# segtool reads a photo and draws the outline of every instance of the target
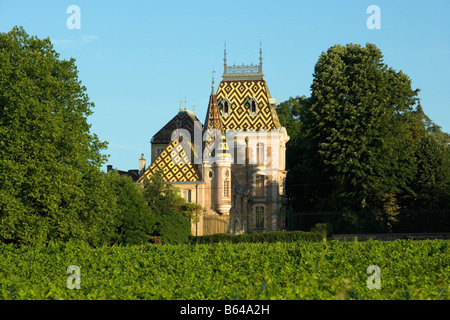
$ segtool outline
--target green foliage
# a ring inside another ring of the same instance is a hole
[[[410,78],[401,71],[396,71],[385,64],[380,50],[374,44],[360,45],[349,44],[345,46],[336,45],[321,54],[315,66],[311,97],[291,98],[277,107],[281,123],[294,138],[287,146],[287,193],[293,211],[320,212],[340,211],[344,213],[336,223],[338,230],[361,231],[370,219],[373,228],[384,232],[392,230],[395,223],[400,224],[399,214],[402,210],[433,209],[450,209],[450,168],[449,135],[445,133],[426,116],[420,104],[414,109],[419,89],[412,90]],[[354,212],[360,212],[371,218],[364,222],[360,221]],[[378,222],[374,224],[374,215]]]
[[[173,299],[196,300],[229,300],[233,299],[254,300],[302,300],[321,300],[340,299],[363,300],[426,300],[448,300],[450,296],[449,278],[450,270],[450,248],[447,240],[435,240],[417,241],[413,240],[377,241],[370,240],[362,242],[309,242],[305,241],[266,243],[223,243],[196,245],[160,245],[118,246],[93,248],[81,243],[51,244],[47,246],[17,248],[11,245],[0,244],[0,300],[14,299],[49,300],[57,299],[76,300],[161,300]],[[78,265],[81,270],[81,288],[70,290],[66,286],[69,275],[65,272],[69,265]],[[381,273],[381,289],[371,289],[366,286],[370,274],[365,272],[370,265],[378,265]]]
[[[410,116],[417,92],[411,89],[411,81],[403,72],[397,72],[383,63],[381,51],[373,45],[367,44],[365,48],[352,44],[345,46],[335,45],[321,55],[315,67],[314,79],[312,84],[311,107],[303,112],[306,137],[310,139],[329,177],[336,185],[331,194],[337,201],[326,202],[330,209],[360,209],[363,199],[370,207],[382,194],[401,191],[413,177],[414,165],[411,146],[406,143],[407,131],[404,124]]]
[[[180,189],[164,180],[161,171],[157,171],[152,176],[150,181],[145,181],[143,192],[144,197],[150,209],[156,215],[156,223],[154,235],[161,237],[162,243],[184,243],[188,242],[191,229],[191,222],[195,221],[195,214],[201,209],[200,205],[187,203],[180,195]]]
[[[122,244],[139,244],[148,242],[148,236],[152,234],[154,230],[156,222],[156,218],[149,208],[143,196],[141,188],[136,185],[128,176],[119,175],[116,171],[112,171],[107,174],[107,181],[110,187],[111,191],[115,196],[115,210],[117,217],[117,237],[116,242]]]
[[[331,237],[333,232],[333,228],[331,224],[327,223],[317,223],[310,231],[313,233],[317,233],[321,235],[322,235],[322,237],[330,238]]]
[[[325,238],[331,235],[329,227],[319,225],[310,232],[298,231],[284,231],[270,232],[246,234],[234,235],[222,233],[223,234],[214,234],[202,236],[191,237],[191,243],[197,244],[220,243],[267,243],[284,242],[307,241],[321,241]]]
[[[307,107],[310,102],[310,99],[303,96],[298,96],[294,98],[292,96],[286,101],[280,103],[276,108],[277,114],[280,121],[286,129],[289,134],[290,138],[288,144],[295,143],[298,137],[302,135],[301,126],[301,121],[300,116],[302,108]]]
[[[162,215],[158,217],[157,226],[157,235],[161,237],[161,243],[166,244],[168,243],[172,244],[187,243],[189,240],[191,228],[191,225],[188,217],[181,213],[176,211],[172,211],[167,214]]]
[[[146,200],[151,211],[158,215],[162,215],[167,214],[173,211],[181,212],[182,211],[181,207],[187,202],[183,199],[180,194],[180,189],[173,185],[165,181],[161,171],[157,171],[152,176],[150,181],[145,181],[144,186],[143,195]]]
[[[450,147],[436,136],[431,134],[423,136],[420,140],[416,148],[417,167],[418,167],[414,184],[411,188],[415,191],[415,201],[413,204],[414,208],[429,209],[450,209]]]
[[[86,89],[79,81],[74,59],[60,60],[49,39],[40,39],[27,35],[23,28],[14,27],[9,33],[0,33],[0,237],[0,241],[21,244],[45,243],[52,240],[84,239],[94,245],[98,245],[109,242],[114,235],[115,217],[110,208],[114,200],[109,194],[105,178],[100,172],[100,167],[106,159],[100,152],[106,147],[106,142],[101,142],[95,134],[91,134],[87,118],[92,112],[94,105],[87,96]]]

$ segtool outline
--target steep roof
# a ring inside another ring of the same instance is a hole
[[[161,170],[165,181],[170,182],[186,182],[201,181],[200,173],[199,173],[186,154],[181,143],[177,140],[172,140],[166,147],[156,158],[138,180],[137,182],[144,182],[145,179],[150,179],[153,174],[158,170]]]
[[[238,131],[279,129],[281,125],[275,109],[276,105],[276,99],[271,98],[266,82],[264,78],[263,69],[262,45],[260,42],[259,59],[259,64],[241,65],[228,65],[227,60],[226,44],[225,42],[224,55],[224,70],[221,83],[216,94],[217,103],[222,112],[223,102],[229,100],[229,107],[228,114],[222,116],[222,129],[225,131],[229,130]],[[256,113],[250,112],[252,101],[256,101]]]
[[[221,137],[222,133],[222,124],[221,113],[217,104],[216,97],[214,93],[214,86],[211,93],[203,130],[203,135],[204,139],[203,146],[203,153],[204,157],[211,157],[213,151],[216,146],[214,142],[216,138]]]
[[[216,95],[218,106],[222,109],[222,103],[226,99],[231,102],[229,116],[222,116],[222,128],[225,130],[264,130],[279,129],[281,125],[275,110],[276,102],[271,97],[266,83],[264,79],[233,80],[229,78],[223,79],[220,84]],[[255,116],[251,114],[249,109],[252,98],[257,101],[257,111]]]
[[[199,120],[192,111],[186,110],[182,110],[181,107],[179,113],[175,116],[161,129],[151,138],[151,143],[168,143],[172,140],[171,136],[174,130],[179,129],[187,129],[193,138],[194,134],[194,125],[195,121],[199,121]]]
[[[213,92],[210,96],[210,98],[209,103],[206,115],[204,126],[204,130],[211,129],[216,129],[221,131],[222,130],[221,121],[221,114],[216,100],[216,96]]]

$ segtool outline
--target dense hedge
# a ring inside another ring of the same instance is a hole
[[[185,243],[189,242],[190,232],[190,223],[188,217],[177,211],[172,211],[167,214],[163,215],[159,215],[157,225],[158,231],[158,235],[160,238],[162,244],[178,244]]]
[[[288,230],[300,230],[307,231],[313,226],[318,223],[324,223],[332,225],[335,234],[356,233],[365,234],[386,233],[386,230],[381,228],[375,212],[366,211],[362,212],[347,212],[338,211],[334,212],[292,212],[288,214]],[[450,225],[448,222],[450,215],[450,210],[403,210],[396,216],[397,222],[392,223],[392,233],[433,233],[450,232]]]
[[[191,236],[191,243],[196,244],[219,243],[260,243],[264,242],[268,243],[281,242],[294,242],[299,240],[316,242],[317,241],[323,241],[323,239],[331,236],[331,226],[328,224],[316,224],[316,226],[309,231],[281,231],[247,234],[233,235],[224,233],[201,236]]]

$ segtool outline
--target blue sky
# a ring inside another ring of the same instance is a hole
[[[228,64],[258,63],[260,40],[263,48],[263,70],[272,96],[277,96],[279,104],[291,96],[304,95],[309,96],[314,66],[322,52],[335,44],[357,43],[362,45],[373,42],[383,52],[384,62],[397,71],[401,70],[412,79],[412,87],[421,89],[420,96],[425,113],[446,132],[450,132],[450,0],[416,1],[346,0],[296,1],[205,1],[99,1],[65,0],[20,1],[0,0],[0,32],[6,32],[16,25],[23,26],[28,34],[50,38],[63,59],[75,58],[81,80],[91,100],[95,103],[94,114],[88,119],[92,126],[91,131],[110,143],[106,153],[110,155],[108,163],[121,170],[136,169],[141,152],[150,159],[150,138],[177,113],[180,105],[195,110],[197,116],[203,123],[211,89],[211,70],[216,70],[216,84],[220,81],[223,70],[223,48],[226,40]],[[380,7],[380,29],[369,29],[365,23],[372,14],[365,12],[371,4]],[[80,29],[68,29],[66,21],[72,15],[66,11],[71,4],[80,7]]]

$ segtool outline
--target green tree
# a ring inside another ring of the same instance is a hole
[[[163,215],[173,211],[181,212],[181,207],[187,202],[183,199],[180,194],[180,189],[173,185],[165,181],[161,171],[156,171],[154,175],[152,175],[151,180],[144,181],[144,186],[143,193],[146,200],[151,211],[157,215]]]
[[[115,242],[122,244],[136,244],[147,243],[149,239],[149,235],[153,234],[156,222],[156,218],[148,206],[146,201],[143,196],[142,188],[135,184],[129,176],[119,175],[115,170],[108,173],[106,179],[115,198],[115,205],[114,209],[117,219],[117,229]]]
[[[414,190],[415,200],[412,206],[415,209],[450,209],[450,146],[442,141],[442,135],[430,134],[426,134],[420,141],[416,148],[416,156],[418,168],[414,182],[411,188]]]
[[[100,174],[100,167],[107,158],[100,152],[106,148],[106,143],[100,141],[96,135],[91,133],[87,118],[92,112],[93,104],[86,93],[86,89],[79,81],[74,59],[60,60],[49,39],[39,39],[26,33],[22,27],[15,27],[9,32],[0,34],[0,241],[24,244],[43,243],[53,240],[83,239],[95,245],[106,243],[113,237],[115,225],[115,217],[109,208],[114,200],[109,194],[105,179]]]
[[[374,44],[367,44],[365,48],[358,45],[350,44],[345,46],[335,45],[321,55],[315,67],[310,107],[302,110],[301,115],[305,136],[310,144],[309,152],[317,155],[314,163],[311,164],[311,171],[322,170],[329,178],[330,182],[334,183],[330,196],[321,201],[322,206],[332,210],[359,210],[378,206],[385,194],[398,193],[407,188],[415,173],[413,147],[407,143],[408,131],[405,124],[410,120],[418,91],[411,89],[411,79],[401,71],[397,72],[383,63],[383,57],[380,50]]]
[[[409,133],[408,138],[408,143],[413,146],[416,169],[415,177],[412,181],[408,191],[401,195],[401,199],[405,208],[414,210],[421,209],[450,209],[449,205],[450,201],[450,135],[444,132],[425,114],[419,100],[419,102],[413,113],[413,116],[406,125]]]
[[[196,214],[201,209],[201,205],[188,203],[181,197],[179,188],[165,181],[161,171],[157,171],[152,176],[150,180],[144,182],[144,187],[143,194],[151,211],[156,214],[156,225],[154,235],[162,237],[162,243],[180,243],[188,241],[191,230],[191,223],[195,222]]]
[[[308,110],[311,105],[311,97],[298,96],[295,98],[290,97],[289,100],[282,102],[277,106],[277,113],[281,123],[286,129],[290,137],[286,147],[286,167],[288,171],[286,179],[286,192],[290,202],[295,211],[313,211],[317,209],[319,202],[330,194],[330,181],[328,175],[324,174],[324,171],[319,161],[317,153],[314,149],[310,139],[306,136],[303,124],[303,116],[304,110]]]

